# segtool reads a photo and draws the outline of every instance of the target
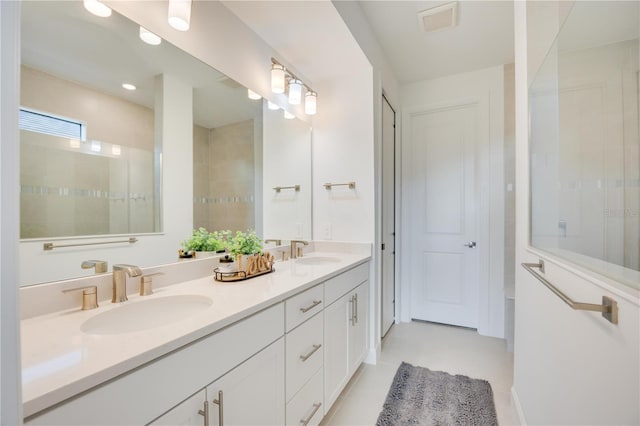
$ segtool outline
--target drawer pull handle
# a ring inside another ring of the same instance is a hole
[[[313,349],[308,353],[304,355],[300,355],[300,357],[299,358],[303,361],[301,362],[306,362],[313,354],[319,350],[322,346],[323,345],[319,344],[317,345],[313,345]]]
[[[204,426],[209,426],[209,406],[208,401],[205,401],[204,404],[204,410],[200,410],[199,409],[198,414],[204,416]]]
[[[357,325],[358,321],[358,295],[357,292],[354,296],[355,316],[355,322]]]
[[[302,419],[300,420],[300,424],[303,426],[307,426],[308,424],[314,416],[321,406],[323,404],[320,402],[313,404],[313,410],[310,414],[306,419]]]
[[[300,308],[301,313],[305,313],[322,303],[322,300],[314,300],[312,304],[309,306],[305,308]]]
[[[218,398],[213,400],[212,402],[217,405],[218,405],[219,409],[218,415],[219,421],[219,426],[223,426],[224,421],[223,408],[223,392],[221,389],[218,393]]]

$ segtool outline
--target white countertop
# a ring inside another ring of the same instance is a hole
[[[142,297],[137,295],[129,296],[129,301],[121,304],[101,303],[98,309],[83,311],[77,308],[26,319],[21,322],[22,368],[24,416],[29,416],[131,370],[292,296],[348,269],[369,260],[371,255],[340,252],[328,252],[322,251],[304,257],[325,256],[339,258],[340,262],[317,265],[303,265],[291,260],[275,263],[275,272],[235,283],[219,283],[210,276],[157,289],[153,295]],[[209,297],[214,302],[209,308],[184,319],[168,325],[141,331],[112,335],[93,335],[84,333],[80,327],[84,321],[104,312],[146,300],[181,294],[203,295]]]

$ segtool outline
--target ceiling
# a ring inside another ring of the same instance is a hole
[[[458,2],[458,26],[428,33],[422,31],[417,14],[421,11],[450,2],[448,1],[362,1],[358,2],[399,82],[403,84],[505,64],[514,62],[514,46],[513,1],[493,1],[467,0]]]

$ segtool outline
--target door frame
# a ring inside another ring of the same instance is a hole
[[[478,208],[478,240],[479,272],[478,333],[483,335],[504,338],[505,323],[504,318],[504,210],[505,200],[504,175],[504,68],[500,66],[474,72],[445,77],[404,87],[402,93],[408,93],[407,98],[429,99],[431,103],[406,99],[402,111],[402,127],[408,126],[413,115],[427,111],[453,107],[463,104],[476,103],[478,107],[479,133],[477,160],[477,171],[481,177],[478,183],[478,190],[481,196]],[[403,277],[400,281],[401,303],[400,321],[411,322],[411,273],[409,256],[401,253],[409,253],[410,248],[408,237],[399,241],[401,252],[399,257]],[[409,184],[408,175],[409,135],[403,132],[400,142],[402,154],[401,225],[400,231],[403,236],[411,234],[409,221],[409,202],[405,195]]]
[[[398,124],[400,116],[399,112],[393,105],[383,90],[381,97],[381,117],[385,101],[393,111],[394,133],[393,147],[394,155],[393,161],[394,167],[393,175],[394,227],[394,280],[393,284],[394,288],[394,321],[387,332],[383,331],[384,326],[383,309],[382,305],[384,301],[383,292],[384,283],[382,251],[381,249],[380,270],[380,300],[381,304],[380,309],[380,320],[378,326],[380,326],[380,336],[382,340],[394,324],[399,323],[400,313],[399,304],[399,264],[397,255],[399,252],[399,233],[400,225],[399,221],[400,215],[400,204],[399,200],[400,188],[400,180],[399,176],[401,169],[400,161],[401,157],[399,150],[400,140],[398,131],[400,126]],[[384,183],[383,166],[384,159],[381,154],[381,195],[383,194]],[[384,153],[383,143],[384,123],[381,118],[381,153]],[[383,235],[383,227],[382,207],[381,212],[380,235]],[[381,203],[385,200],[381,197]]]

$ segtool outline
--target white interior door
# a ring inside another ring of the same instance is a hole
[[[383,95],[382,110],[382,293],[381,337],[385,335],[395,321],[395,112]]]
[[[409,124],[410,152],[409,213],[411,230],[408,236],[410,244],[412,318],[467,327],[477,328],[478,316],[478,251],[474,248],[476,240],[476,177],[475,168],[477,131],[476,104],[469,104],[449,108],[430,110],[411,115]]]

